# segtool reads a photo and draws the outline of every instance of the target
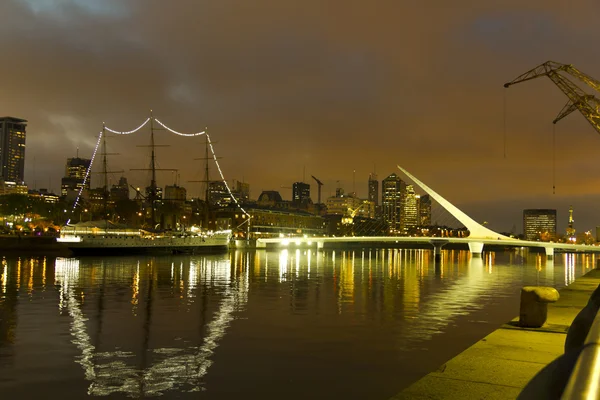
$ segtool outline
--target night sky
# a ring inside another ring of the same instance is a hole
[[[366,197],[368,175],[375,170],[380,180],[395,171],[398,163],[474,217],[496,230],[521,229],[523,208],[557,208],[562,232],[572,203],[578,232],[600,226],[600,158],[600,137],[577,111],[556,125],[556,194],[553,194],[552,121],[568,99],[547,77],[505,89],[502,84],[548,60],[568,63],[600,79],[600,56],[596,53],[600,6],[597,1],[584,0],[573,3],[555,0],[509,1],[410,1],[238,0],[201,1],[197,0],[2,0],[0,30],[2,94],[0,98],[0,114],[28,119],[26,180],[30,187],[58,189],[67,156],[90,157],[103,122],[115,130],[135,129],[153,110],[156,117],[180,132],[196,132],[208,127],[226,177],[249,182],[253,199],[263,190],[278,190],[289,200],[292,182],[302,180],[304,170],[316,201],[316,188],[310,174],[324,181],[323,196],[334,194],[337,180],[347,192],[352,191],[354,170],[358,195]],[[155,141],[172,147],[157,149],[160,168],[179,168],[180,182],[193,197],[200,194],[199,184],[188,181],[203,179],[203,150],[202,138],[180,138],[160,130]],[[134,136],[108,139],[109,152],[122,154],[109,158],[109,170],[123,170],[133,185],[145,185],[147,173],[128,171],[149,165],[148,149],[136,147],[150,142],[147,129]],[[159,174],[159,185],[174,184],[175,174],[168,172]],[[101,184],[96,175],[91,185]],[[115,184],[120,173],[110,179]]]

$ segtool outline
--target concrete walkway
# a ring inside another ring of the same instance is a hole
[[[549,305],[547,324],[540,328],[520,328],[516,327],[517,318],[495,331],[443,365],[438,370],[427,375],[392,398],[393,400],[407,399],[514,399],[531,379],[546,365],[564,353],[564,345],[568,328],[579,311],[586,305],[591,294],[600,284],[600,270],[593,270],[560,291],[560,300]]]

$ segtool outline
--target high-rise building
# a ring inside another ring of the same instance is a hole
[[[573,211],[573,207],[571,206],[570,205],[569,212],[569,219],[567,229],[566,228],[567,239],[572,242],[575,242],[576,238],[576,231],[574,227]]]
[[[234,195],[238,201],[243,203],[249,200],[250,196],[250,188],[249,183],[246,183],[235,180],[233,185],[234,191]]]
[[[404,221],[403,210],[404,200],[406,189],[406,184],[394,172],[386,178],[382,180],[382,216],[384,221],[389,224],[390,233],[395,234],[400,234],[404,233]]]
[[[7,182],[14,182],[21,185],[24,181],[25,151],[26,128],[27,120],[11,117],[2,117],[0,120],[0,179]]]
[[[378,200],[379,198],[379,182],[377,179],[377,175],[373,173],[369,174],[368,187],[368,200],[372,202],[375,206],[376,208],[379,204]]]
[[[307,203],[310,202],[310,185],[306,183],[302,182],[295,182],[292,187],[293,191],[292,201],[297,204]]]
[[[126,177],[120,177],[118,184],[111,187],[109,196],[112,201],[120,201],[129,199],[129,185]]]
[[[90,189],[90,182],[89,178],[84,184],[85,177],[90,166],[92,160],[76,157],[74,158],[68,158],[65,168],[65,174],[61,181],[61,195],[68,197],[73,195],[77,195],[82,188],[88,190]]]
[[[537,240],[548,241],[554,239],[556,236],[556,209],[527,209],[523,211],[523,225],[524,235],[526,240]]]
[[[210,181],[208,184],[208,203],[213,206],[225,206],[233,201],[232,200],[226,185],[225,182],[218,180],[220,181]]]
[[[419,201],[419,224],[422,226],[431,226],[431,199],[429,195],[421,195]]]
[[[186,201],[187,192],[185,188],[177,185],[166,185],[165,188],[165,201],[171,202],[182,203]]]
[[[419,204],[420,196],[416,194],[412,185],[406,185],[406,194],[404,198],[404,227],[405,233],[412,228],[416,228],[419,224]]]

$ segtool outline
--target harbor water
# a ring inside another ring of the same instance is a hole
[[[192,255],[56,258],[40,256],[4,256],[0,268],[0,394],[1,398],[38,399],[127,398],[226,399],[239,397],[269,399],[387,399],[518,314],[520,288],[525,285],[563,287],[596,265],[596,255],[558,253],[553,261],[525,249],[502,252],[485,252],[481,258],[472,258],[467,251],[444,251],[441,264],[435,264],[430,250],[398,249],[330,250],[289,250],[273,251],[236,251],[215,255]]]

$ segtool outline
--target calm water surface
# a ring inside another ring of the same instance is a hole
[[[471,258],[467,251],[446,251],[441,266],[434,265],[430,250],[384,250],[248,252],[239,251],[218,255],[146,256],[102,258],[3,257],[0,269],[0,398],[43,398],[78,399],[89,397],[128,398],[226,399],[230,398],[293,399],[386,399],[518,314],[519,289],[524,285],[536,284],[563,287],[595,265],[595,255],[557,255],[554,261],[546,261],[545,256],[525,251],[485,253],[483,258]]]

